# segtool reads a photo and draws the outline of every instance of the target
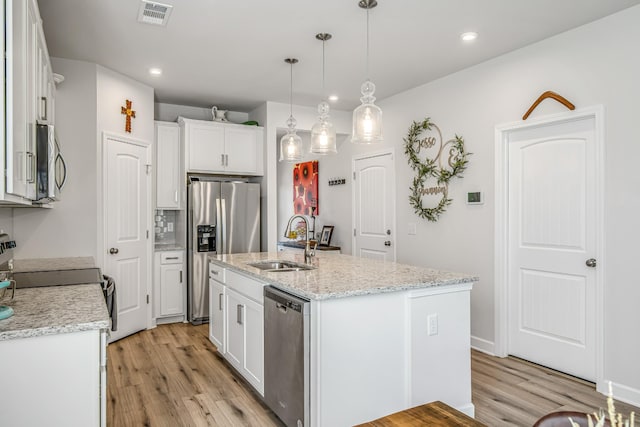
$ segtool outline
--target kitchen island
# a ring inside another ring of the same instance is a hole
[[[359,258],[327,252],[319,254],[311,260],[314,269],[305,271],[265,271],[248,264],[264,261],[283,260],[304,263],[303,255],[297,252],[278,252],[220,255],[210,257],[218,287],[211,291],[211,328],[216,328],[216,309],[222,310],[224,294],[238,291],[246,297],[247,307],[234,312],[235,305],[227,307],[225,328],[227,332],[236,320],[246,328],[243,338],[252,351],[244,347],[245,371],[239,370],[261,394],[265,384],[261,384],[262,339],[257,323],[263,302],[260,286],[270,285],[310,301],[309,328],[309,409],[305,426],[346,426],[365,422],[418,405],[439,400],[471,416],[474,412],[471,396],[470,351],[470,290],[477,277],[395,263]],[[231,350],[226,336],[218,334],[216,343],[223,353]],[[229,277],[233,279],[230,292],[223,286]],[[253,333],[246,333],[253,326]]]
[[[3,387],[7,392],[0,401],[0,424],[10,426],[104,426],[106,422],[106,344],[110,321],[101,287],[96,284],[16,289],[13,301],[6,297],[0,302],[13,308],[15,315],[0,321],[0,373]]]

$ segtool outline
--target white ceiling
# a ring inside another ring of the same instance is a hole
[[[357,6],[358,0],[159,0],[174,6],[167,27],[137,23],[139,0],[39,0],[50,56],[95,62],[129,76],[155,88],[156,101],[205,107],[216,106],[237,111],[250,111],[266,100],[289,103],[289,65],[282,60],[287,57],[297,57],[301,62],[294,66],[294,104],[315,106],[321,98],[322,43],[314,38],[317,32],[329,32],[334,37],[326,43],[326,93],[337,93],[340,97],[334,108],[349,110],[358,104],[360,86],[365,77],[365,56],[366,12]],[[381,99],[640,3],[636,0],[378,0],[378,6],[370,11],[371,77],[377,87],[376,96]],[[458,36],[465,31],[478,31],[479,39],[472,43],[463,43]],[[147,72],[150,67],[162,67],[163,75],[155,78]]]

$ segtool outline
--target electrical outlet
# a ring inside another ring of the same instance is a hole
[[[170,223],[167,223],[168,232],[173,232],[174,230],[174,224],[172,222],[168,222]]]
[[[431,314],[427,317],[428,329],[428,335],[430,336],[437,335],[438,333],[438,315],[436,314]]]

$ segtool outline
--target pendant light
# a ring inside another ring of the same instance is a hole
[[[331,39],[333,35],[326,33],[318,33],[315,38],[322,41],[322,100],[318,107],[319,121],[313,125],[311,132],[311,139],[310,152],[314,154],[333,154],[337,153],[336,142],[336,132],[334,126],[329,120],[329,112],[330,108],[325,99],[325,42]]]
[[[367,14],[366,59],[366,64],[367,80],[362,84],[361,89],[362,96],[359,100],[363,103],[354,110],[353,115],[352,143],[359,144],[363,144],[378,143],[383,141],[382,132],[382,112],[380,108],[374,104],[375,98],[373,95],[375,91],[375,86],[369,77],[369,10],[377,6],[377,0],[360,0],[358,3],[359,7],[366,9]]]
[[[302,158],[302,142],[300,137],[296,133],[296,126],[297,122],[292,113],[293,74],[292,73],[293,65],[297,63],[299,59],[293,58],[286,58],[284,61],[290,65],[290,116],[287,122],[288,129],[286,134],[280,139],[280,157],[279,161],[292,162],[299,162]]]

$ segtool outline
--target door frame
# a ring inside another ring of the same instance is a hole
[[[393,204],[391,221],[392,223],[394,235],[393,254],[393,262],[397,261],[397,244],[398,238],[397,234],[396,213],[396,189],[395,156],[395,151],[393,147],[374,152],[357,154],[352,157],[352,179],[355,175],[356,171],[356,162],[359,160],[390,155],[391,159],[392,170],[390,175],[391,179],[391,192],[390,197]],[[356,225],[356,189],[355,185],[352,185],[352,220],[351,231],[352,248],[351,255],[356,256],[356,237],[353,232]]]
[[[507,357],[509,348],[508,337],[509,318],[508,313],[509,290],[508,285],[508,267],[509,220],[508,209],[509,205],[508,186],[509,132],[593,118],[595,126],[595,188],[589,190],[594,191],[596,208],[595,216],[596,228],[595,232],[597,268],[595,282],[595,297],[596,301],[595,320],[596,327],[595,336],[596,384],[598,390],[603,390],[604,354],[604,279],[606,266],[604,244],[604,106],[598,105],[573,111],[550,115],[528,121],[520,121],[497,125],[495,129],[495,215],[494,230],[495,234],[494,267],[495,293],[495,332],[494,353],[500,357]]]
[[[148,261],[146,271],[147,278],[146,289],[149,299],[146,316],[147,320],[147,329],[154,327],[155,325],[152,314],[153,291],[152,286],[153,262],[153,240],[154,236],[151,232],[151,227],[154,209],[153,202],[153,168],[154,164],[153,159],[153,146],[152,142],[134,138],[111,132],[103,131],[99,143],[100,146],[97,152],[98,156],[97,163],[98,172],[97,193],[97,201],[98,205],[97,214],[97,262],[103,271],[107,263],[106,245],[107,237],[106,223],[104,213],[104,198],[107,193],[105,174],[107,167],[107,140],[110,139],[129,144],[140,146],[146,149],[147,163],[151,167],[147,174],[151,178],[147,180],[147,202],[148,210],[146,215],[147,221],[147,229],[149,233],[149,237],[146,244],[146,253]]]

